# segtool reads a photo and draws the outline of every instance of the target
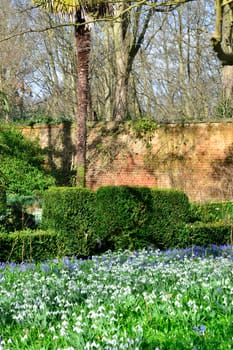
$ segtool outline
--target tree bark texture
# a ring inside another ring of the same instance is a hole
[[[233,63],[233,1],[219,0],[215,0],[216,20],[215,28],[215,32],[212,39],[213,47],[218,57],[222,64],[222,85],[223,99],[226,101],[231,101],[231,104],[233,104],[233,67],[232,69]]]
[[[113,24],[113,36],[115,56],[116,76],[113,106],[113,120],[122,120],[126,118],[129,109],[128,92],[129,88],[130,76],[135,58],[144,41],[145,35],[154,12],[152,7],[144,17],[142,27],[140,27],[141,16],[143,16],[140,6],[137,9],[133,15],[134,17],[133,24],[130,25],[130,21],[127,14],[123,14],[127,5],[124,3],[119,3],[115,5],[115,15],[118,19]]]
[[[233,66],[231,65],[226,65],[222,67],[222,81],[223,93],[223,97],[225,101],[233,101]]]
[[[216,15],[215,32],[213,35],[212,40],[213,47],[223,65],[233,65],[233,1],[215,0]]]
[[[124,21],[125,19],[120,16],[117,21],[113,23],[113,37],[115,54],[116,72],[116,78],[114,95],[113,108],[113,119],[119,121],[125,119],[127,111],[127,107],[128,81],[127,69],[128,59],[128,53],[129,51],[124,31]],[[116,5],[115,14],[116,15],[120,14],[124,9],[124,3],[120,3]]]
[[[91,41],[90,30],[88,26],[83,25],[79,27],[75,30],[76,43],[77,51],[77,59],[78,81],[77,93],[78,97],[77,127],[76,159],[75,166],[77,172],[76,175],[76,185],[78,186],[85,187],[86,157],[86,124],[88,103],[89,85],[88,79],[89,69],[89,65],[90,45]]]

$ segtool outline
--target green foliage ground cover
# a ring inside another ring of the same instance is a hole
[[[156,250],[144,250],[137,252],[121,251],[94,257],[90,260],[71,259],[55,260],[37,264],[0,264],[0,309],[1,317],[0,328],[1,346],[6,350],[62,350],[83,350],[96,349],[111,350],[115,349],[144,350],[167,350],[182,349],[193,350],[232,349],[233,339],[233,306],[232,302],[233,284],[233,251],[232,246],[205,248],[198,247],[190,249],[162,251]]]

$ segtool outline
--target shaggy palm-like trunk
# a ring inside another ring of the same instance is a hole
[[[76,28],[75,33],[77,52],[77,59],[78,81],[78,85],[77,89],[78,99],[77,126],[77,133],[76,156],[76,162],[75,166],[76,170],[76,185],[83,187],[85,186],[86,160],[86,124],[88,103],[89,83],[88,81],[89,65],[90,45],[91,41],[90,30],[88,26],[83,25]],[[80,12],[77,12],[77,23],[82,23],[83,19]]]

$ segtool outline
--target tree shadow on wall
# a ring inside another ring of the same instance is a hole
[[[212,167],[213,169],[212,176],[215,181],[218,182],[218,186],[212,189],[212,194],[217,196],[218,197],[222,197],[223,199],[227,199],[232,198],[233,194],[233,144],[231,144],[225,152],[225,158],[221,159],[216,159],[216,160],[212,162]]]
[[[61,131],[57,134],[55,140],[52,131],[53,125],[47,123],[48,146],[46,151],[48,159],[48,166],[52,174],[55,178],[58,186],[67,186],[71,184],[71,180],[73,175],[72,172],[72,162],[75,152],[75,148],[72,142],[71,133],[71,129],[72,123],[69,121],[63,121]]]
[[[91,187],[95,187],[102,175],[107,174],[109,170],[113,170],[116,165],[114,162],[119,154],[124,150],[124,154],[126,158],[130,157],[131,153],[129,149],[126,141],[122,141],[119,137],[124,130],[125,126],[123,123],[112,123],[112,125],[107,125],[100,122],[95,130],[96,134],[94,138],[87,146],[87,163],[89,186]]]

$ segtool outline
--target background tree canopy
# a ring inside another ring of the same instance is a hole
[[[90,66],[89,76],[90,90],[88,109],[88,120],[114,120],[117,116],[117,109],[123,102],[127,104],[126,118],[134,119],[148,116],[158,121],[199,120],[209,120],[231,116],[223,99],[222,90],[221,64],[214,53],[210,39],[214,31],[215,21],[214,0],[198,0],[185,3],[180,7],[167,8],[150,8],[146,6],[136,7],[120,16],[121,9],[115,4],[114,15],[119,17],[118,21],[97,22],[92,24]],[[8,0],[1,0],[1,17],[0,40],[21,32],[32,30],[36,33],[28,33],[0,43],[0,89],[8,98],[9,112],[2,110],[1,118],[20,121],[31,120],[35,121],[68,119],[75,120],[77,113],[77,65],[73,26],[69,25],[72,21],[67,14],[60,17],[32,5],[29,1],[13,0],[10,5]],[[118,102],[119,88],[127,93],[122,94],[127,100]],[[55,27],[48,31],[44,29]]]

